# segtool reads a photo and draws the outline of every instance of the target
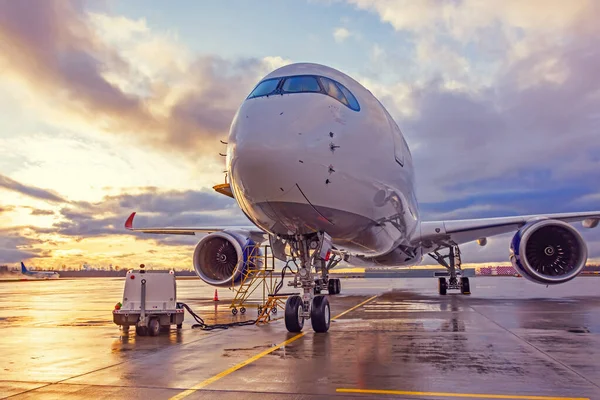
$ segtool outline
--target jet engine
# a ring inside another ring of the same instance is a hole
[[[542,284],[557,284],[564,283],[576,277],[583,269],[587,260],[587,247],[581,235],[570,224],[557,220],[545,219],[535,221],[527,224],[518,231],[513,238],[510,247],[510,259],[515,269],[524,277],[534,282]]]
[[[202,238],[195,248],[193,258],[193,266],[198,276],[205,282],[213,286],[228,286],[240,284],[242,277],[255,270],[259,270],[262,265],[262,252],[260,246],[258,246],[243,232],[222,231],[212,233]]]

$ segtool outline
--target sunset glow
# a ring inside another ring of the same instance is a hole
[[[17,265],[21,260],[40,269],[78,268],[85,264],[130,268],[142,262],[151,267],[191,268],[192,249],[199,237],[167,237],[128,233],[122,226],[130,212],[139,211],[138,226],[212,226],[249,224],[232,199],[214,192],[211,186],[224,182],[223,144],[235,111],[261,77],[278,67],[299,60],[330,65],[359,80],[381,100],[405,133],[415,160],[422,217],[426,220],[472,218],[599,209],[600,199],[600,114],[600,26],[597,22],[600,3],[592,0],[564,1],[388,1],[367,0],[286,2],[102,1],[0,1],[0,264]],[[464,262],[508,262],[508,235],[491,239],[485,249],[472,244],[463,247]],[[600,257],[600,229],[582,231],[594,260]]]

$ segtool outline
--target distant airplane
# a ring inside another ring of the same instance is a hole
[[[328,298],[319,294],[326,289],[330,295],[341,293],[340,280],[329,278],[329,270],[343,260],[355,265],[376,266],[406,266],[418,264],[427,254],[447,269],[449,278],[438,277],[439,295],[445,295],[448,289],[458,289],[464,294],[470,294],[469,278],[462,275],[459,245],[474,241],[485,247],[488,237],[516,231],[510,245],[510,259],[518,273],[530,280],[544,285],[564,283],[576,277],[584,268],[588,255],[587,246],[579,232],[568,223],[582,221],[585,228],[595,228],[600,220],[600,211],[443,221],[422,221],[419,215],[412,156],[400,128],[377,98],[358,82],[340,71],[319,64],[299,63],[281,67],[264,77],[241,104],[232,122],[227,142],[226,169],[229,182],[214,187],[215,191],[234,198],[253,226],[133,228],[134,213],[126,220],[125,229],[157,234],[207,235],[200,240],[193,253],[193,265],[199,277],[210,285],[225,286],[237,284],[257,259],[250,256],[259,254],[262,243],[269,243],[274,256],[295,268],[292,285],[301,293],[288,297],[285,310],[285,325],[292,332],[302,331],[305,319],[310,319],[315,332],[326,332],[331,324]],[[427,168],[445,168],[443,159]],[[444,130],[439,135],[453,135],[452,131]]]
[[[35,278],[44,279],[57,279],[61,276],[56,272],[48,271],[29,271],[26,267],[22,261],[21,263],[21,273],[24,275],[30,276]]]

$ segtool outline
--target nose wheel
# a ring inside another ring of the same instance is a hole
[[[328,331],[330,324],[330,306],[327,297],[323,296],[316,296],[313,300],[312,304],[311,317],[311,323],[314,331],[319,333],[323,333]]]
[[[318,295],[313,298],[310,310],[310,319],[314,332],[321,333],[327,332],[330,326],[330,307],[328,299],[326,296]],[[302,331],[304,324],[304,317],[303,302],[301,297],[296,295],[288,298],[285,307],[285,324],[288,331],[296,333]]]
[[[285,307],[285,323],[286,327],[289,332],[301,332],[303,328],[304,324],[303,307],[303,302],[300,296],[294,295],[296,296],[291,296],[287,299]]]
[[[304,321],[310,319],[314,331],[320,333],[327,332],[330,326],[330,307],[328,298],[320,294],[322,290],[328,290],[329,295],[339,294],[341,290],[341,284],[339,279],[329,279],[329,270],[341,261],[341,256],[332,254],[331,237],[322,231],[308,235],[301,235],[285,238],[291,250],[291,256],[294,261],[298,260],[300,265],[292,281],[287,285],[302,289],[301,295],[293,295],[287,299],[285,309],[285,324],[288,332],[299,332],[303,329]]]

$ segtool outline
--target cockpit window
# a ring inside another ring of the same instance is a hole
[[[342,85],[338,83],[338,85],[341,90],[347,99],[349,103],[349,107],[355,111],[359,111],[360,109],[358,102],[354,96],[347,88]]]
[[[321,89],[317,81],[316,77],[312,76],[295,76],[287,78],[283,84],[282,88],[283,92],[320,92]]]
[[[268,79],[260,82],[247,98],[249,99],[264,96],[274,95],[275,94],[280,95],[292,93],[319,93],[327,95],[337,100],[349,108],[355,111],[360,111],[360,106],[357,100],[349,90],[341,84],[329,78],[319,76],[303,75],[293,76]]]
[[[346,98],[340,89],[333,80],[324,77],[320,77],[321,83],[326,93],[330,96],[338,100],[347,106],[350,106]]]
[[[278,85],[280,80],[279,77],[275,79],[269,79],[262,82],[257,85],[255,89],[251,92],[248,98],[252,98],[256,97],[265,96],[270,94],[274,92]]]

